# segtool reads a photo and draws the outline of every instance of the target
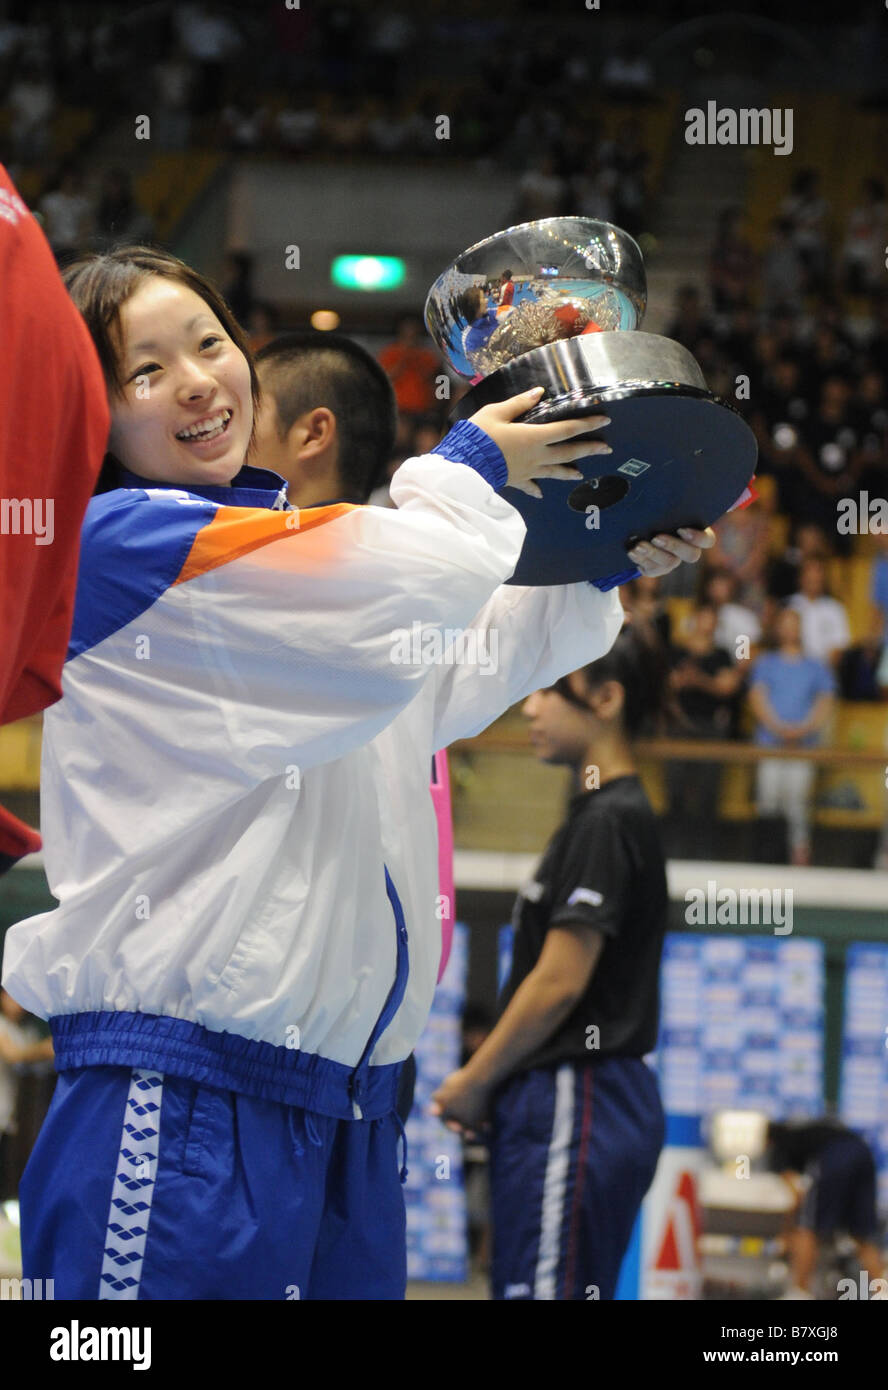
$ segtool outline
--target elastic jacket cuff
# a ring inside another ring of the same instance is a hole
[[[445,437],[431,452],[443,456],[449,461],[467,464],[476,471],[496,490],[505,486],[508,480],[508,466],[500,448],[488,434],[470,421],[461,419],[453,426]]]

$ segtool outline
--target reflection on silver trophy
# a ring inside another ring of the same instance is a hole
[[[645,269],[640,249],[632,237],[613,224],[586,218],[561,217],[513,226],[464,251],[431,287],[424,310],[429,331],[455,372],[473,383],[455,410],[461,418],[538,385],[546,394],[523,418],[532,423],[603,414],[612,422],[597,437],[606,439],[613,453],[591,455],[577,464],[585,479],[581,485],[553,479],[541,480],[542,501],[507,487],[503,492],[524,517],[529,532],[512,583],[565,583],[583,579],[622,581],[628,571],[626,552],[634,539],[683,526],[708,526],[740,499],[755,469],[756,449],[753,433],[735,409],[709,392],[698,363],[680,343],[639,329],[647,301]],[[592,508],[596,527],[586,525]]]
[[[463,253],[432,287],[426,306],[427,326],[457,373],[472,378],[487,375],[535,347],[591,333],[638,327],[646,307],[646,282],[641,253],[633,238],[610,224],[579,218],[558,218],[517,226],[482,242]]]

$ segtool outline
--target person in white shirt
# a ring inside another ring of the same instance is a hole
[[[87,242],[93,219],[93,209],[90,200],[84,192],[80,171],[70,164],[62,173],[56,188],[42,197],[39,208],[45,219],[46,234],[57,260],[70,259],[81,251]]]
[[[789,605],[800,613],[803,655],[825,662],[833,668],[852,641],[847,613],[843,603],[828,595],[825,561],[812,557],[804,561],[799,572],[799,591],[789,599]]]
[[[753,610],[735,601],[737,586],[736,576],[726,567],[712,569],[706,574],[703,586],[703,601],[712,604],[718,613],[714,640],[716,645],[729,652],[735,662],[741,653],[748,657],[750,647],[757,645],[761,638],[761,621]],[[746,638],[746,646],[741,646],[740,638]]]

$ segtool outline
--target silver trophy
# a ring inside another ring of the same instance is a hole
[[[460,418],[539,384],[546,388],[540,403],[522,418],[533,423],[605,413],[613,423],[593,436],[612,445],[611,455],[592,455],[578,463],[585,482],[541,481],[542,502],[510,487],[502,491],[525,518],[529,534],[511,582],[525,584],[564,583],[585,579],[618,581],[631,567],[625,551],[638,539],[682,526],[706,526],[732,508],[755,472],[755,437],[735,409],[709,392],[699,365],[685,348],[668,338],[638,331],[646,306],[646,278],[641,251],[632,237],[614,225],[592,219],[562,217],[517,225],[465,250],[431,287],[425,307],[426,326],[453,370],[474,383],[455,409]]]

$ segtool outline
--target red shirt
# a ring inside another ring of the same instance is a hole
[[[71,628],[81,524],[104,456],[110,421],[103,374],[88,330],[66,291],[46,239],[0,163],[0,531],[0,725],[41,710],[61,697],[61,674]],[[15,858],[40,847],[40,836],[0,806],[0,870]]]
[[[410,414],[422,414],[435,409],[435,375],[442,370],[438,357],[432,352],[424,348],[395,343],[379,352],[378,360],[392,382],[399,411]]]

